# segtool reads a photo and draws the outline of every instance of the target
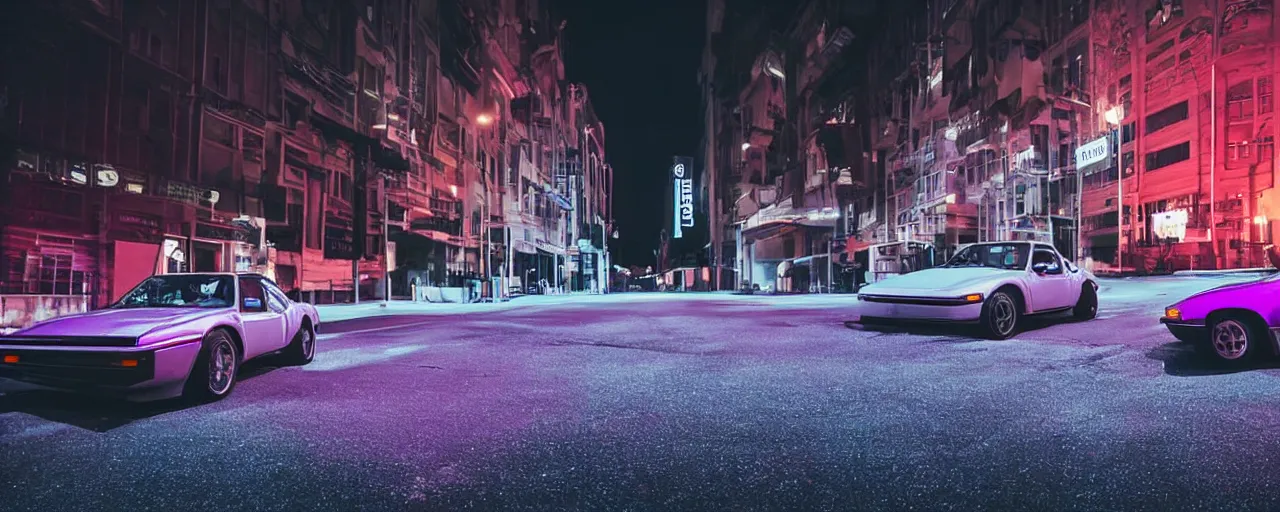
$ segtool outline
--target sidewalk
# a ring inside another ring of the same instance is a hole
[[[505,311],[526,307],[584,304],[599,305],[618,305],[627,303],[669,301],[673,299],[673,294],[658,292],[627,292],[602,294],[591,293],[552,295],[527,295],[496,303],[446,303],[414,302],[406,300],[394,300],[385,304],[381,301],[371,301],[355,304],[315,305],[320,317],[321,324],[372,317],[404,315],[445,315]],[[681,300],[726,300],[749,299],[754,296],[738,296],[727,292],[694,292],[677,294]],[[851,294],[838,295],[808,294],[791,297],[785,296],[775,296],[770,298],[783,298],[783,303],[795,303],[809,301],[842,303],[839,299],[833,301],[832,297],[843,297],[851,301],[855,296]]]
[[[1212,276],[1257,274],[1261,275],[1270,274],[1277,272],[1276,268],[1267,267],[1263,268],[1229,269],[1215,270],[1187,270],[1174,272],[1173,276]]]
[[[447,303],[401,300],[395,300],[385,303],[379,300],[367,301],[356,304],[335,304],[315,306],[320,317],[321,323],[335,322],[369,317],[403,315],[440,315],[503,311],[522,307],[542,305],[568,304],[606,297],[614,297],[620,294],[595,294],[589,293],[575,294],[533,295],[520,296],[501,302]]]
[[[380,316],[454,314],[483,311],[495,311],[509,309],[513,303],[523,299],[498,303],[449,303],[415,302],[404,300],[395,300],[385,303],[381,301],[368,301],[357,304],[332,304],[315,306],[320,317],[320,323],[326,323]]]

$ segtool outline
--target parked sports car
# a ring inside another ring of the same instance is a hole
[[[1015,335],[1022,318],[1026,316],[1070,311],[1080,321],[1096,317],[1098,305],[1096,277],[1065,259],[1052,245],[1029,242],[975,243],[962,249],[944,265],[897,276],[865,286],[859,292],[858,312],[863,323],[887,321],[906,321],[977,322],[992,339],[1006,339]]]
[[[271,354],[280,354],[288,364],[303,365],[311,362],[315,352],[315,330],[320,321],[314,306],[291,301],[272,281],[256,274],[161,274],[146,279],[109,308],[53,319],[0,338],[0,376],[61,389],[105,391],[140,400],[171,398],[181,396],[197,401],[217,400],[230,394],[236,385],[238,369],[244,361]]]
[[[1242,363],[1254,358],[1275,354],[1280,345],[1280,301],[1275,300],[1280,290],[1280,272],[1259,280],[1222,286],[1192,295],[1166,308],[1161,321],[1176,338],[1189,343],[1227,363]]]

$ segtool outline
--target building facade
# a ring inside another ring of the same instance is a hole
[[[252,271],[266,274],[299,299],[323,303],[398,297],[439,298],[425,290],[454,287],[496,296],[533,287],[539,292],[568,289],[576,196],[591,210],[581,223],[608,233],[610,182],[600,121],[591,117],[588,175],[579,148],[587,143],[573,113],[590,110],[564,82],[559,22],[546,2],[443,0],[63,0],[6,4],[0,131],[0,305],[7,327],[66,312],[107,305],[152,273],[196,271]],[[608,260],[603,238],[596,253]]]
[[[788,16],[773,12],[762,16],[788,19],[788,29],[745,27],[739,41],[789,39],[758,52],[756,62],[713,76],[735,57],[711,42],[704,54],[704,85],[708,99],[708,151],[733,163],[708,166],[739,208],[720,208],[720,226],[741,225],[731,240],[746,282],[784,287],[772,265],[820,255],[818,246],[784,242],[779,250],[762,243],[761,228],[799,232],[800,218],[812,218],[810,188],[795,176],[799,169],[827,168],[836,192],[845,262],[876,273],[864,250],[911,241],[929,247],[941,260],[966,243],[1001,240],[1048,241],[1095,272],[1163,273],[1178,270],[1267,266],[1262,248],[1273,242],[1276,210],[1273,104],[1277,52],[1274,2],[1223,0],[911,0],[882,5],[848,23],[860,37],[839,58],[860,72],[854,80],[826,79],[834,85],[805,96],[803,73],[827,75],[797,56],[799,27],[816,24],[830,34],[843,13],[827,2],[808,2]],[[865,157],[846,174],[819,132],[800,122],[795,105],[840,104],[842,96],[850,100],[822,113],[828,128],[850,119],[851,152]],[[788,140],[787,128],[819,136],[818,152],[799,138],[789,152],[774,140]],[[730,20],[733,10],[713,1],[713,20]],[[725,131],[735,116],[754,128]],[[862,34],[857,20],[872,20],[879,29]],[[751,183],[751,191],[733,190],[738,183]],[[801,83],[790,85],[789,75],[801,73]],[[737,17],[760,19],[761,10]],[[760,109],[780,115],[761,117]]]
[[[708,34],[699,78],[703,87],[704,128],[701,182],[706,188],[710,259],[721,276],[712,280],[721,288],[771,289],[782,292],[827,292],[849,287],[842,270],[846,241],[861,211],[851,210],[854,205],[871,205],[877,183],[866,146],[866,127],[857,123],[857,84],[864,65],[855,35],[869,11],[867,6],[851,2],[806,1],[798,4],[715,1],[708,4]]]

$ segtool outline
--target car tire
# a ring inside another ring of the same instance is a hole
[[[1093,319],[1097,316],[1098,308],[1098,299],[1096,291],[1092,284],[1086,283],[1076,304],[1073,309],[1073,317],[1077,320],[1089,320]]]
[[[1239,315],[1223,315],[1211,319],[1209,326],[1209,336],[1204,350],[1218,361],[1229,365],[1242,365],[1257,359],[1266,351],[1267,336],[1264,329],[1259,328],[1258,321]]]
[[[1016,299],[1007,292],[1003,291],[997,291],[984,301],[980,320],[981,326],[986,336],[991,339],[998,340],[1008,339],[1016,334],[1021,315],[1021,312]]]
[[[188,378],[184,398],[195,403],[205,403],[219,400],[231,394],[237,384],[240,359],[239,350],[231,334],[224,329],[216,329],[205,335],[200,352]]]
[[[283,355],[284,362],[289,365],[296,366],[301,366],[309,363],[313,360],[315,352],[316,337],[314,328],[310,322],[304,322],[289,345],[285,350]]]

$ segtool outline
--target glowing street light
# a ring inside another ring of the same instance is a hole
[[[484,126],[488,126],[493,123],[493,118],[488,114],[481,114],[477,117],[476,121],[479,125]]]
[[[744,142],[741,147],[742,147],[742,151],[746,152],[750,149],[751,145],[750,143],[746,142]]]
[[[1104,112],[1104,118],[1107,123],[1113,126],[1119,126],[1124,118],[1124,109],[1122,105],[1117,105]]]

